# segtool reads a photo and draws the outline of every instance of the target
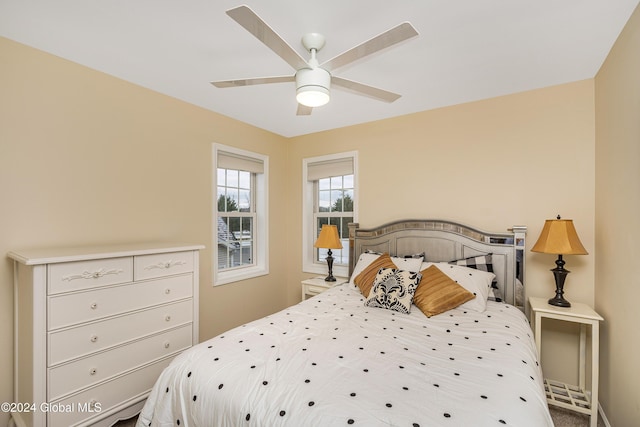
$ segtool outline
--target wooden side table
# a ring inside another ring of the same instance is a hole
[[[530,297],[529,301],[534,317],[534,323],[535,339],[539,357],[541,353],[542,318],[550,318],[580,324],[580,339],[579,382],[578,386],[547,379],[544,380],[547,399],[549,404],[590,415],[590,427],[596,427],[598,416],[598,387],[599,365],[599,322],[605,320],[587,304],[574,303],[568,308],[558,307],[550,305],[545,298]],[[590,325],[591,335],[591,390],[586,390],[586,381],[587,365],[586,361],[587,329]]]
[[[315,277],[301,281],[302,293],[302,300],[312,297],[321,293],[327,290],[336,285],[345,283],[348,279],[337,277],[335,282],[329,282],[324,280],[324,277]]]

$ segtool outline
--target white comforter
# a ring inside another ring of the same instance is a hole
[[[531,330],[522,312],[513,306],[489,301],[485,313],[456,309],[428,319],[414,306],[410,315],[364,306],[364,299],[353,285],[345,284],[277,313],[236,328],[187,350],[174,360],[157,381],[138,420],[138,426],[348,426],[530,426],[534,427],[553,426],[548,410]]]

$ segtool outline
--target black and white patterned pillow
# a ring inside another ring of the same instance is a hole
[[[389,268],[381,268],[375,277],[374,282],[368,297],[365,302],[365,306],[381,308],[387,309],[407,314],[409,315],[414,295],[421,278],[421,273],[404,270]]]
[[[492,257],[492,253],[487,254],[475,256],[457,260],[450,261],[447,263],[457,265],[464,266],[488,272],[493,273]]]
[[[450,261],[447,263],[455,265],[464,266],[475,269],[492,273],[494,272],[492,262],[492,253],[489,254],[474,256],[462,259]],[[500,290],[497,285],[497,281],[493,281],[491,287],[494,295],[492,299],[501,303],[502,299],[502,295]]]
[[[425,252],[420,252],[422,253],[408,254],[402,255],[402,258],[411,258],[415,259],[419,258],[423,259],[427,257],[426,256]]]

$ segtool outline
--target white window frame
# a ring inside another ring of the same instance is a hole
[[[268,244],[268,205],[269,157],[265,155],[217,143],[213,143],[212,153],[212,197],[213,201],[212,208],[212,253],[213,287],[265,275],[269,273]],[[254,263],[245,267],[218,270],[218,239],[216,223],[218,218],[217,203],[217,174],[219,153],[224,153],[263,163],[264,173],[252,174],[255,185],[252,191],[255,204],[256,216],[254,235]]]
[[[336,161],[351,159],[353,163],[354,187],[354,204],[353,221],[358,222],[358,152],[356,151],[339,153],[303,159],[302,181],[302,200],[303,204],[302,209],[302,224],[303,228],[302,233],[302,272],[317,274],[326,276],[328,272],[327,262],[315,262],[315,249],[313,246],[315,242],[315,218],[314,213],[315,195],[314,182],[308,180],[308,175],[309,165],[316,163]],[[334,276],[348,278],[348,265],[341,265],[333,264],[333,271]]]

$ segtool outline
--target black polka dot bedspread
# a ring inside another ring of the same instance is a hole
[[[183,352],[161,374],[138,419],[138,426],[292,426],[401,426],[405,427],[462,426],[553,426],[548,410],[531,330],[522,312],[510,305],[488,301],[486,312],[478,312],[459,308],[428,318],[413,305],[410,315],[364,306],[364,298],[353,285],[344,284],[282,311],[231,330]]]

